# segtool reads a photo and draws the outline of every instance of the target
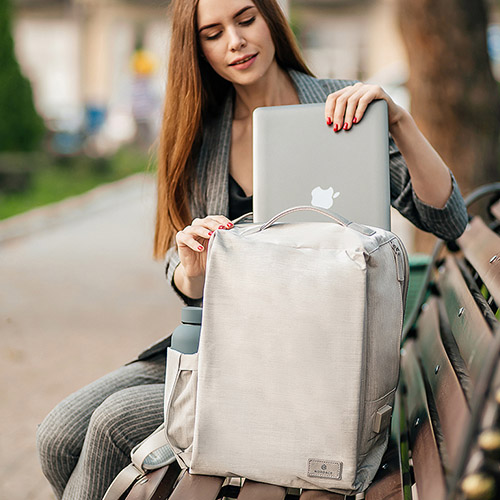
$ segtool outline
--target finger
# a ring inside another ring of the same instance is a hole
[[[337,107],[337,103],[339,99],[342,101],[344,94],[349,91],[352,87],[346,87],[329,95],[325,103],[325,117],[327,125],[333,125],[333,129],[336,133],[336,131],[340,130],[340,125],[335,122],[335,110]]]
[[[193,225],[191,226],[187,226],[182,232],[185,234],[189,235],[198,240],[207,240],[211,237],[215,230],[216,229],[211,229],[205,226],[199,225]],[[203,241],[199,241],[203,244],[206,243]]]
[[[369,104],[375,100],[384,99],[384,96],[387,96],[381,87],[377,85],[369,85],[366,91],[358,100],[358,102],[354,117],[354,123],[358,123],[363,117]]]
[[[220,224],[212,217],[206,217],[204,218],[195,218],[191,223],[191,225],[186,227],[185,229],[189,228],[190,227],[206,227],[204,228],[215,230]]]
[[[334,92],[328,96],[326,101],[324,110],[325,112],[325,120],[328,126],[331,126],[333,123],[333,112],[335,105],[336,100],[339,94],[339,92]]]
[[[362,94],[361,92],[357,92],[352,94],[347,101],[344,118],[344,124],[343,129],[348,130],[352,127],[353,123],[357,122],[357,118],[355,116],[356,111],[358,104],[358,102]]]
[[[209,217],[201,219],[193,219],[191,226],[187,226],[184,230],[185,232],[189,228],[201,228],[205,229],[208,234],[208,232],[212,233],[207,237],[210,237],[213,232],[218,229],[223,227],[221,222],[212,217]]]
[[[344,119],[344,130],[348,130],[361,119],[368,104],[373,100],[374,94],[372,90],[368,86],[363,86],[350,96],[347,103]]]
[[[210,216],[213,217],[219,224],[218,230],[219,229],[229,229],[233,227],[234,227],[234,225],[231,220],[224,216],[220,215],[216,216]]]
[[[184,248],[188,248],[197,253],[201,253],[205,250],[205,246],[198,240],[196,238],[194,233],[185,232],[185,230],[176,233],[176,241],[178,249]]]
[[[202,226],[214,232],[217,229],[228,229],[233,227],[233,223],[227,218],[223,216],[209,216],[202,219],[194,219],[191,225],[194,226]]]
[[[353,94],[357,92],[359,88],[362,84],[359,83],[355,85],[350,87],[346,87],[342,93],[338,95],[335,101],[335,106],[333,112],[333,130],[336,132],[342,129],[344,125],[344,119],[347,106],[348,100]]]

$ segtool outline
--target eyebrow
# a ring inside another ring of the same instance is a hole
[[[248,10],[253,8],[256,6],[252,5],[249,5],[239,10],[233,17],[233,19],[235,19]],[[215,23],[207,25],[206,25],[200,28],[198,32],[199,33],[200,33],[204,30],[214,27],[218,26],[222,23]]]

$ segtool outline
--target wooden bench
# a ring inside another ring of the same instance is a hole
[[[397,499],[402,500],[489,499],[500,498],[500,371],[498,365],[500,346],[500,200],[491,207],[490,216],[477,215],[472,218],[466,231],[457,241],[445,246],[443,242],[438,242],[427,269],[423,269],[425,278],[417,297],[415,311],[408,314],[403,336],[400,382],[393,415],[391,440],[374,481],[364,495],[367,500]],[[237,498],[241,500],[341,500],[344,496],[322,491],[302,491],[245,480],[193,475],[181,471],[175,462],[165,473],[147,476],[142,487],[154,491],[161,486],[151,498],[155,500],[214,500],[220,498]],[[500,182],[468,197],[470,203],[485,196],[500,196]],[[126,498],[130,500],[143,499],[133,489]],[[416,282],[413,270],[410,286]]]
[[[401,379],[393,423],[399,423],[399,434],[401,469],[408,474],[402,474],[402,488],[417,490],[419,499],[477,498],[484,499],[500,497],[498,479],[500,451],[499,418],[500,374],[498,367],[500,340],[500,255],[499,216],[500,202],[495,203],[491,220],[477,215],[472,218],[464,234],[447,248],[441,243],[435,250],[429,273],[430,282],[423,292],[428,294],[417,319],[404,333],[401,363]],[[500,183],[469,197],[472,203],[480,194],[500,196]]]

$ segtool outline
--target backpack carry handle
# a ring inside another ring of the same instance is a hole
[[[267,223],[263,224],[259,230],[260,231],[266,230],[280,219],[292,213],[303,211],[310,211],[319,213],[331,219],[342,226],[351,228],[367,236],[372,236],[376,232],[372,229],[367,227],[350,221],[339,214],[312,206],[298,206],[282,211],[268,221]]]

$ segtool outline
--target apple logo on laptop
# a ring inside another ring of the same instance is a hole
[[[337,198],[340,194],[340,192],[334,192],[332,186],[325,190],[318,186],[311,191],[312,198],[311,205],[318,207],[327,209],[331,208],[333,204],[333,200]]]

